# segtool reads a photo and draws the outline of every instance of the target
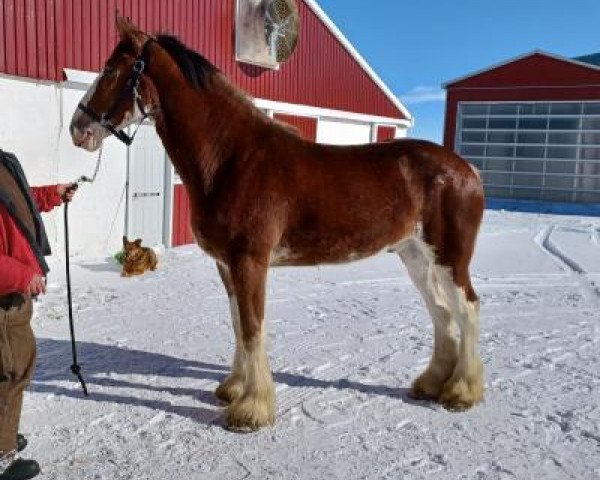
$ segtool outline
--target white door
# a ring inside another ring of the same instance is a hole
[[[371,138],[372,128],[371,124],[355,122],[334,120],[329,120],[319,119],[317,130],[317,143],[344,145],[350,145],[371,143]]]
[[[137,132],[135,139],[130,148],[129,156],[128,221],[128,235],[129,239],[141,238],[146,246],[162,245],[163,239],[164,207],[165,203],[164,194],[165,190],[164,183],[166,154],[160,139],[151,125],[142,125]]]

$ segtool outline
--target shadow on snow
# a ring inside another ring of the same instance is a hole
[[[68,340],[40,338],[38,342],[38,368],[29,390],[34,392],[52,394],[85,400],[147,407],[188,418],[208,425],[220,423],[220,410],[214,407],[225,406],[215,396],[212,390],[151,384],[152,380],[161,377],[161,384],[166,378],[188,379],[221,382],[227,375],[230,367],[151,352],[130,349],[112,345],[84,342],[78,342],[78,351],[84,377],[88,385],[90,396],[85,398],[69,369],[71,361],[71,346]],[[323,380],[288,372],[273,372],[275,382],[293,387],[304,387],[326,389],[354,390],[365,394],[386,396],[419,406],[427,406],[428,402],[414,400],[408,396],[408,388],[394,388],[382,385],[368,385],[342,378],[337,380]],[[187,396],[213,407],[175,405],[167,401],[105,392],[110,387],[160,393],[165,392],[175,396]],[[112,378],[112,375],[149,376],[148,383]],[[74,381],[72,388],[66,388],[54,382]],[[102,388],[94,390],[94,385]]]

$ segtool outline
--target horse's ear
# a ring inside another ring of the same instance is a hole
[[[139,53],[146,39],[146,35],[141,31],[132,23],[127,19],[120,15],[118,11],[116,13],[116,27],[122,41],[129,42]]]
[[[137,238],[134,242],[137,247],[141,247],[142,241],[142,239]]]
[[[126,247],[128,243],[128,240],[126,236],[124,234],[123,239],[123,243],[124,247]]]

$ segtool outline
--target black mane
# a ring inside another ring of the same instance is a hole
[[[174,36],[168,35],[159,35],[155,38],[161,47],[165,49],[177,64],[181,70],[186,79],[196,88],[203,89],[207,87],[210,77],[217,73],[218,69],[204,57],[196,52],[190,49]]]

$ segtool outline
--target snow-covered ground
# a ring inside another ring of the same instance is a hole
[[[37,304],[35,326],[39,349],[38,372],[25,402],[22,428],[31,442],[25,453],[41,461],[46,479],[330,479],[513,479],[600,479],[600,219],[487,212],[472,270],[482,305],[482,353],[486,369],[486,402],[465,413],[449,413],[436,404],[411,400],[406,394],[413,378],[426,366],[432,349],[431,323],[397,256],[388,254],[345,266],[271,270],[268,294],[269,349],[277,387],[278,414],[276,426],[251,434],[232,433],[223,428],[222,408],[212,392],[228,370],[233,344],[227,300],[212,262],[194,246],[163,252],[158,272],[124,280],[112,260],[77,259],[73,268],[74,295],[80,358],[91,393],[86,399],[69,372],[70,356],[62,264],[56,260],[48,295]]]

